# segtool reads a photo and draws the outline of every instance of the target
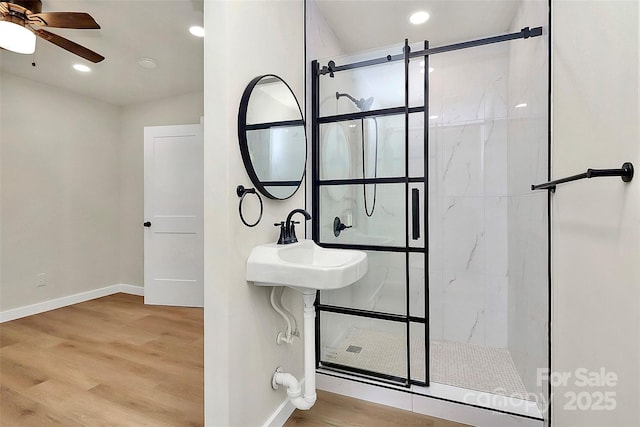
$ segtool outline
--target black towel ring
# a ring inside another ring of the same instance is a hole
[[[237,185],[236,192],[239,198],[240,196],[239,207],[239,215],[242,222],[248,227],[253,227],[257,225],[261,221],[263,213],[263,203],[262,199],[258,193],[256,192],[255,188],[246,188],[241,185]],[[258,218],[255,223],[251,224],[247,223],[243,215],[242,209],[242,205],[246,195],[251,193],[256,195],[260,203],[260,213]]]

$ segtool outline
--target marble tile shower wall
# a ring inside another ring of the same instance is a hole
[[[507,139],[508,135],[507,98],[508,46],[498,45],[441,54],[432,58],[430,64],[436,70],[430,75],[429,176],[430,320],[431,339],[501,347],[507,347],[508,285],[508,200]]]

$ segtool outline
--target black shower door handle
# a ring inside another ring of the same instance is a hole
[[[420,216],[419,207],[419,189],[415,188],[412,188],[412,239],[416,240],[420,238],[420,225],[419,214]]]

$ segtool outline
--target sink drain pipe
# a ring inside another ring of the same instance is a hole
[[[280,366],[274,374],[272,380],[272,387],[277,390],[280,385],[287,386],[287,394],[291,402],[297,409],[304,410],[310,409],[314,404],[316,400],[315,361],[315,320],[316,314],[314,304],[316,297],[316,291],[312,293],[303,293],[304,307],[304,322],[303,326],[304,342],[304,393],[300,382],[292,374],[283,372]]]

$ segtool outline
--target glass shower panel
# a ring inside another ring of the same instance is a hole
[[[410,335],[410,375],[411,379],[421,382],[426,382],[426,355],[425,353],[427,348],[426,343],[426,337],[425,332],[426,326],[422,323],[411,322],[409,327]]]
[[[320,104],[320,117],[354,113],[362,111],[354,102],[348,100],[344,97],[337,98],[336,93],[342,94],[347,93],[357,100],[367,101],[372,98],[366,110],[405,107],[405,76],[404,63],[402,59],[371,66],[338,72],[332,78],[327,74],[321,76],[321,81],[319,98]],[[435,71],[434,67],[426,66],[426,60],[422,57],[410,58],[409,65],[409,107],[422,107],[424,103],[424,74],[431,68],[430,77]],[[403,46],[399,45],[355,55],[347,55],[333,59],[336,65],[351,64],[372,59],[384,58],[389,55],[396,56],[403,54]],[[412,46],[412,51],[423,50],[422,44],[416,44]],[[328,60],[320,61],[320,66],[327,66]]]
[[[367,185],[328,185],[320,186],[319,227],[319,243],[325,243],[352,244],[405,247],[405,184],[369,184]],[[334,236],[334,220],[338,216],[341,222],[351,227],[340,232],[339,236]],[[369,217],[365,211],[365,207],[368,213],[374,213]]]
[[[425,172],[424,159],[425,148],[424,133],[424,112],[409,114],[408,131],[409,135],[408,164],[408,175],[411,177],[423,177]]]
[[[409,316],[425,319],[427,314],[425,309],[426,305],[425,267],[425,254],[421,253],[409,253],[409,308]]]
[[[533,383],[531,354],[545,355],[544,325],[535,334],[531,319],[546,318],[544,303],[539,304],[541,317],[525,310],[530,301],[546,301],[546,195],[532,194],[529,189],[530,182],[544,181],[546,169],[535,166],[546,165],[547,131],[545,106],[535,122],[538,127],[520,126],[522,117],[532,117],[513,107],[523,101],[521,92],[530,95],[530,88],[538,84],[543,95],[547,73],[534,74],[528,67],[515,67],[509,51],[518,42],[510,42],[434,55],[431,64],[435,69],[430,80],[430,113],[439,116],[429,122],[429,204],[429,287],[430,381],[466,389],[525,398]],[[518,48],[545,42],[540,39],[520,44]],[[545,367],[546,360],[540,356],[539,367]]]
[[[410,58],[408,71],[409,83],[409,107],[422,107],[425,105],[424,98],[424,83],[425,74],[429,68],[433,70],[433,67],[427,66],[425,58],[423,57]],[[420,46],[416,45],[412,46],[412,51],[416,51],[423,50],[423,44],[420,44]]]
[[[320,180],[367,178],[404,177],[405,161],[405,124],[403,115],[369,117],[361,120],[342,121],[320,125],[320,147],[319,151],[320,167]]]
[[[369,269],[367,273],[361,280],[352,285],[338,290],[320,292],[320,304],[329,305],[384,313],[406,315],[406,278],[405,253],[367,251]]]
[[[355,113],[365,110],[374,110],[401,107],[405,105],[404,66],[403,61],[394,61],[378,65],[341,71],[335,73],[333,78],[327,74],[320,76],[319,111],[319,117]],[[402,45],[378,51],[372,52],[362,56],[356,55],[345,56],[334,59],[336,66],[374,58],[384,57],[389,54],[393,55],[402,54]],[[337,97],[337,93],[350,95],[357,101],[363,101],[360,108],[346,96]],[[327,66],[328,60],[319,61],[320,67]]]
[[[402,383],[407,377],[407,325],[402,322],[396,322],[378,319],[327,312],[320,312],[320,358],[321,364],[336,367],[343,366],[353,368],[361,372],[369,372],[383,375]]]
[[[430,80],[430,111],[439,116],[430,124],[429,159],[429,289],[431,350],[430,365],[431,381],[490,393],[504,385],[500,380],[486,374],[501,360],[513,365],[507,350],[506,315],[507,272],[505,266],[507,254],[506,235],[508,203],[504,193],[498,192],[506,183],[506,162],[507,132],[501,132],[506,105],[499,109],[496,102],[507,99],[505,76],[508,68],[507,47],[497,45],[438,54],[430,62],[435,69]]]

